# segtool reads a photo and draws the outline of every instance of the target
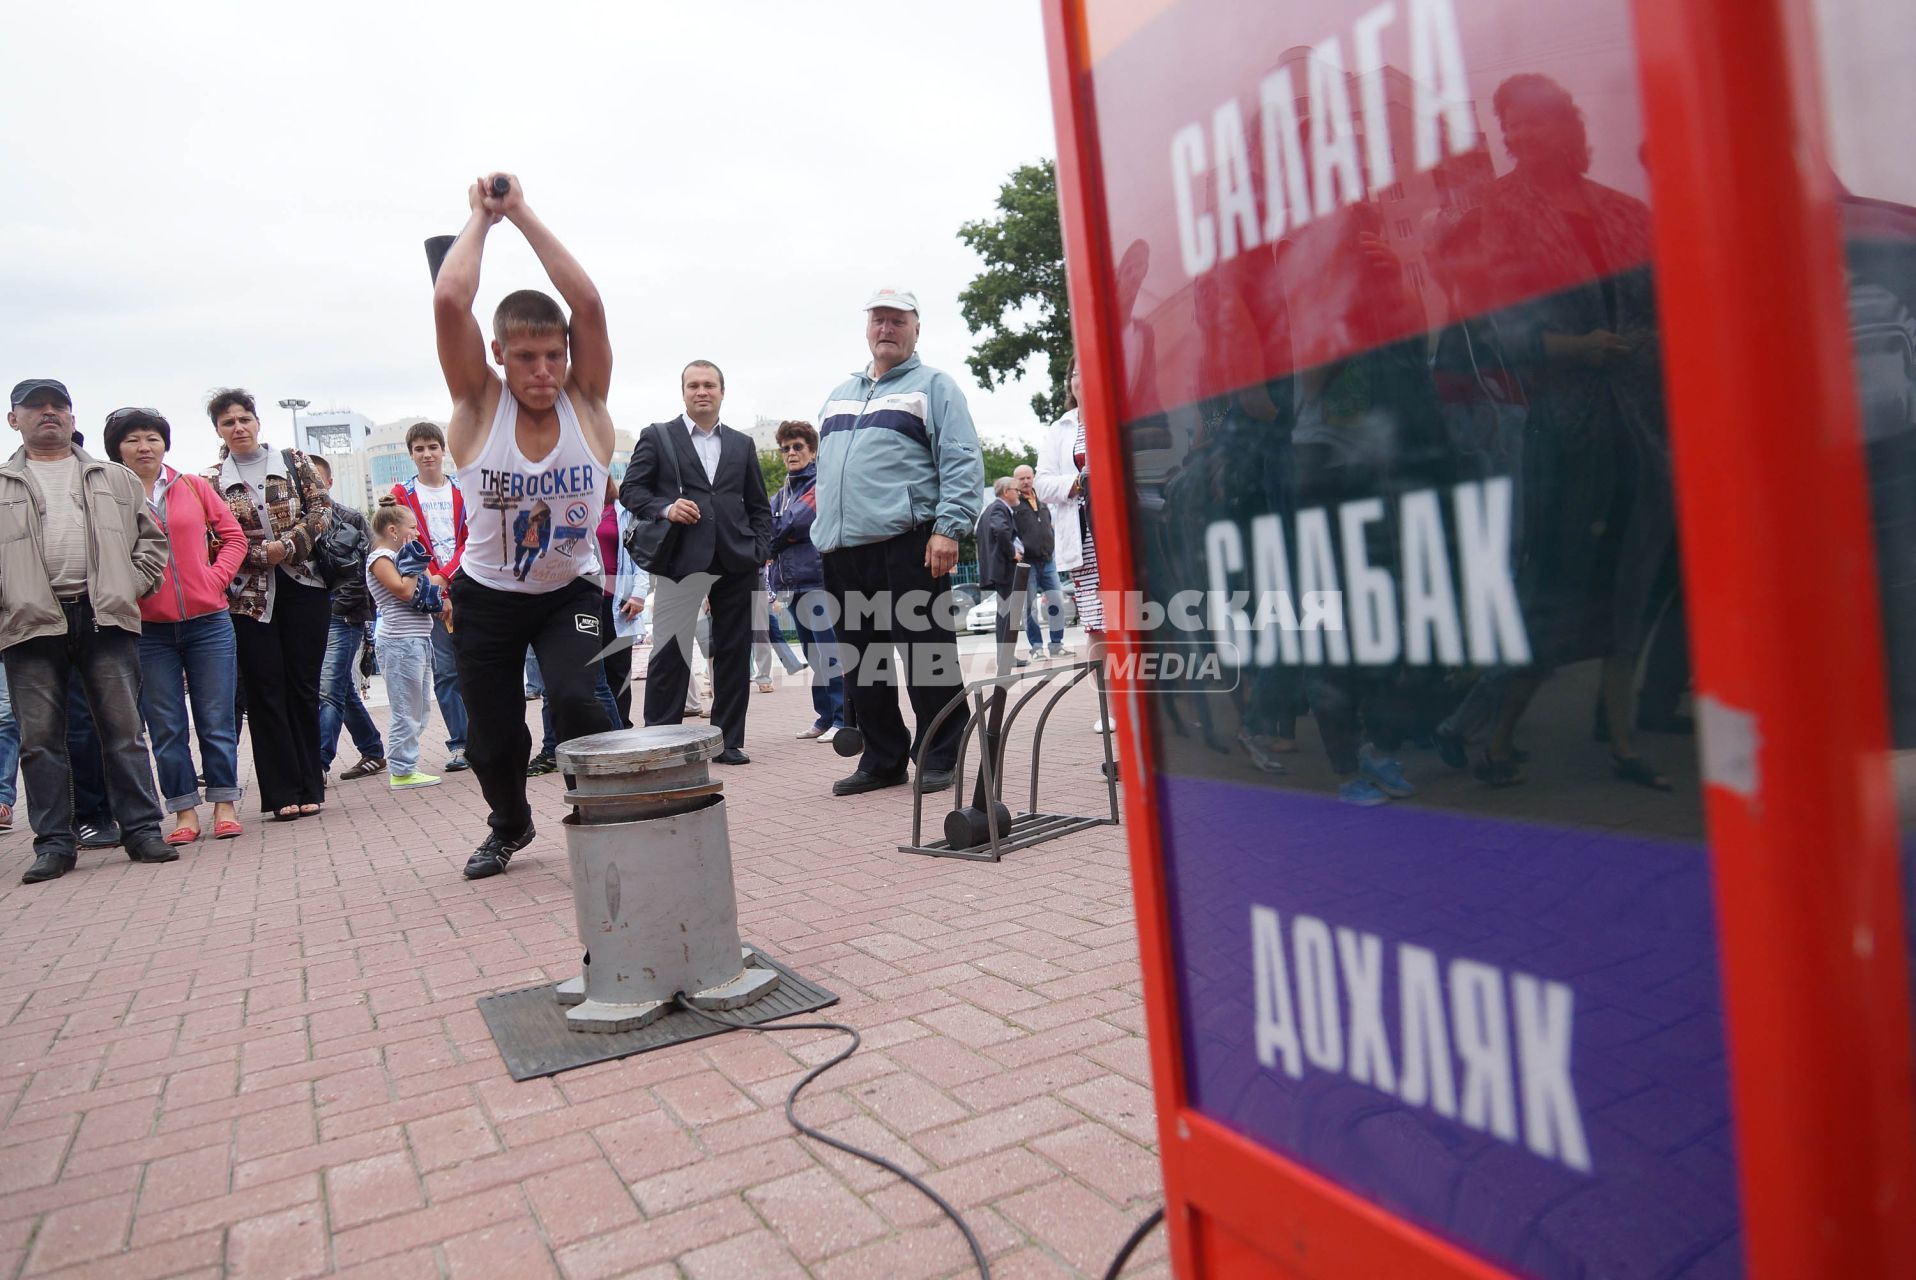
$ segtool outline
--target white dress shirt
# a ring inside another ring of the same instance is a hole
[[[688,415],[681,414],[681,419],[685,425],[696,453],[700,460],[709,484],[714,482],[721,455],[721,442],[718,433],[719,424],[715,423],[710,432],[700,428],[690,420]]]

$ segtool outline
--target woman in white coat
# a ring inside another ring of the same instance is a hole
[[[1068,411],[1046,429],[1039,442],[1034,484],[1036,495],[1050,508],[1056,539],[1054,556],[1059,570],[1073,574],[1078,616],[1088,633],[1103,631],[1102,605],[1097,596],[1098,579],[1096,555],[1088,519],[1084,519],[1086,447],[1081,414],[1081,376],[1075,356],[1070,370]]]
[[[1087,451],[1081,413],[1082,383],[1078,362],[1074,355],[1069,374],[1069,406],[1065,414],[1047,428],[1040,441],[1034,483],[1035,494],[1050,507],[1056,538],[1054,554],[1059,571],[1072,573],[1078,618],[1086,631],[1088,657],[1095,662],[1102,658],[1103,605],[1099,595],[1098,560],[1086,509]],[[1108,732],[1108,724],[1101,718],[1093,727],[1094,732]]]

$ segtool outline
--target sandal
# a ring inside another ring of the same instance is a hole
[[[301,817],[318,815],[321,811],[322,806],[316,803],[309,803],[298,806],[298,813]]]
[[[170,846],[182,846],[198,841],[202,835],[202,831],[198,828],[190,828],[182,825],[176,828],[164,837],[164,843]]]
[[[1611,758],[1615,777],[1658,791],[1668,792],[1673,789],[1671,781],[1653,768],[1640,756],[1619,757],[1613,754]]]
[[[1524,781],[1515,758],[1496,759],[1486,753],[1481,763],[1472,770],[1474,776],[1491,787],[1505,787],[1519,784]]]
[[[238,820],[224,819],[215,823],[213,830],[213,836],[215,840],[223,840],[235,838],[243,834],[244,828]]]
[[[281,807],[275,811],[273,816],[275,820],[284,822],[296,820],[303,816],[298,805],[290,805]]]

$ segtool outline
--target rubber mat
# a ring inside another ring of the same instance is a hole
[[[477,1004],[515,1082],[542,1077],[598,1062],[618,1059],[725,1032],[726,1028],[681,1009],[673,1009],[646,1027],[615,1033],[578,1032],[566,1026],[565,1007],[556,998],[556,983],[482,997]],[[732,1011],[713,1011],[709,1016],[736,1027],[746,1027],[835,1005],[838,995],[808,980],[750,944],[753,966],[775,969],[783,977],[777,989],[751,1005]]]

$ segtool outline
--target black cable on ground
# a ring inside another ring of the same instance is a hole
[[[818,1077],[851,1057],[862,1043],[859,1032],[851,1026],[832,1022],[778,1023],[747,1025],[725,1021],[690,1005],[681,994],[675,999],[679,1007],[727,1030],[776,1031],[819,1030],[840,1032],[850,1036],[850,1042],[844,1050],[809,1071],[793,1087],[786,1097],[785,1112],[789,1123],[800,1133],[840,1151],[878,1166],[904,1180],[928,1198],[959,1228],[969,1248],[982,1280],[989,1280],[990,1270],[981,1243],[957,1210],[924,1181],[890,1160],[808,1126],[796,1116],[795,1105],[800,1092]]]
[[[1161,1205],[1137,1225],[1123,1244],[1104,1274],[1103,1280],[1116,1280],[1132,1253],[1151,1230],[1163,1220],[1165,1211]]]

